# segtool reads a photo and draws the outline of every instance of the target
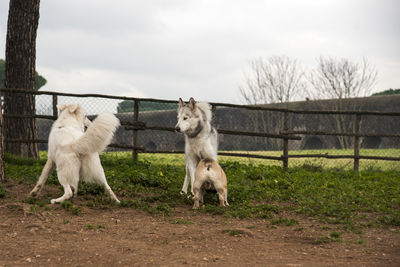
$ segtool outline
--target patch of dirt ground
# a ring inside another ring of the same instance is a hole
[[[159,215],[153,216],[145,212],[132,209],[114,206],[104,209],[86,207],[84,198],[80,196],[73,203],[83,211],[78,217],[59,205],[49,205],[32,210],[31,205],[22,202],[32,188],[27,184],[8,181],[5,185],[8,195],[0,200],[0,266],[23,266],[27,265],[42,266],[180,266],[184,265],[197,266],[400,266],[399,227],[363,229],[363,234],[342,233],[340,242],[315,243],[315,240],[331,233],[334,226],[330,227],[307,218],[290,215],[300,223],[294,226],[284,226],[268,227],[269,221],[257,219],[235,219],[193,211],[188,206],[175,208],[172,216],[164,217]],[[48,186],[43,190],[55,197],[61,193],[58,187]]]

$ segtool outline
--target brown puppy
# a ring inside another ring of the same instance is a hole
[[[203,203],[203,198],[204,190],[216,190],[219,198],[220,206],[228,206],[227,195],[227,181],[225,173],[218,163],[218,162],[212,159],[202,159],[199,163],[196,169],[195,175],[195,179],[193,188],[194,196],[194,202],[193,209],[199,208],[200,202]]]

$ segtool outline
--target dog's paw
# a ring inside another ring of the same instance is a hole
[[[186,192],[182,190],[180,191],[180,195],[188,197],[186,198],[189,199],[193,199],[194,198],[194,194],[193,193],[189,193],[189,194]]]
[[[57,200],[55,199],[51,199],[50,203],[53,204],[57,203]]]
[[[30,197],[34,197],[38,196],[41,190],[41,187],[39,186],[37,184],[29,194]]]

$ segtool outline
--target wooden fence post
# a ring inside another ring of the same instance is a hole
[[[356,114],[355,120],[354,133],[355,134],[354,139],[354,171],[357,172],[359,171],[359,162],[360,142],[360,138],[359,133],[360,135],[361,118],[361,114]]]
[[[3,120],[2,111],[1,98],[0,100],[0,182],[6,181],[5,180],[5,176],[6,178],[5,171],[5,167],[3,155],[4,151],[3,148],[4,148],[3,129]]]
[[[138,143],[138,130],[134,129],[136,130],[133,130],[133,149],[132,154],[134,162],[136,162],[138,157],[137,147]],[[134,100],[134,110],[133,117],[134,123],[138,121],[139,115],[139,105],[140,101],[138,100]]]
[[[216,117],[216,106],[214,105],[212,105],[212,121],[211,119],[212,123],[213,123]]]
[[[52,103],[53,117],[54,115],[57,119],[58,114],[57,103],[58,105],[58,100],[57,95],[52,95]]]
[[[288,138],[284,138],[283,141],[283,168],[286,169],[288,168],[288,143],[289,139]],[[284,113],[283,130],[287,135],[288,129],[289,131],[288,124],[288,113],[286,110]]]

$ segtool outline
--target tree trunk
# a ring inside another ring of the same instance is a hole
[[[6,52],[5,88],[22,89],[35,91],[35,71],[36,49],[36,37],[39,18],[39,10],[40,0],[10,0],[8,23],[7,29]],[[38,145],[32,142],[22,143],[7,142],[7,140],[14,139],[32,140],[37,138],[36,120],[32,118],[15,118],[9,117],[4,120],[5,150],[8,152],[25,157],[29,157],[38,158]],[[35,115],[35,99],[33,94],[13,93],[5,93],[4,110],[5,115]]]
[[[3,123],[1,99],[0,100],[0,182],[5,181],[5,166],[3,158]]]

